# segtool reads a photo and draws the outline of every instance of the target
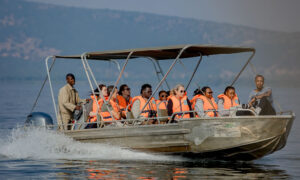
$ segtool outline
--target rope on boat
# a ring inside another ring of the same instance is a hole
[[[48,74],[45,78],[45,80],[44,80],[41,88],[40,89],[36,99],[33,105],[29,114],[31,114],[36,106],[39,98],[44,87],[48,79]],[[50,73],[53,66],[56,60],[56,58],[53,59],[55,60],[53,60],[49,70],[49,74]]]

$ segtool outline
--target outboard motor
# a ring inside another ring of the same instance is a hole
[[[40,127],[44,127],[48,129],[50,128],[51,130],[53,127],[53,121],[50,115],[47,114],[43,112],[34,112],[32,113],[27,116],[27,120],[25,122],[25,126],[31,126]]]

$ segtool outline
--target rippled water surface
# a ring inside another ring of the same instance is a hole
[[[300,161],[299,142],[300,134],[297,130],[300,126],[296,119],[289,137],[287,145],[284,149],[267,156],[261,159],[250,162],[229,162],[205,159],[195,161],[177,157],[156,155],[133,151],[103,144],[93,144],[77,142],[63,135],[51,130],[29,129],[17,128],[22,125],[31,107],[42,82],[25,82],[13,83],[1,82],[0,93],[0,179],[82,179],[186,179],[239,179],[243,178],[248,179],[300,179]],[[289,110],[293,110],[297,115],[300,110],[299,100],[293,97],[298,97],[299,88],[273,88],[274,97],[281,105],[283,109]],[[45,91],[42,95],[37,107],[36,111],[41,111],[49,113],[54,117],[49,91]],[[77,88],[80,92],[81,97],[87,96],[89,90],[86,83],[78,83]],[[242,102],[247,100],[248,89],[242,88],[238,92],[241,98]],[[60,83],[55,90],[57,92]],[[217,87],[214,92],[218,93]]]

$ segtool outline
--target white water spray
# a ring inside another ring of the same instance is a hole
[[[55,131],[42,129],[35,129],[33,128],[25,130],[21,128],[18,128],[13,130],[10,136],[1,143],[0,150],[0,155],[2,155],[14,159],[82,159],[105,160],[142,160],[165,161],[180,161],[180,159],[168,156],[156,155],[133,151],[115,146],[104,144],[100,144],[84,143],[78,142],[62,134]]]

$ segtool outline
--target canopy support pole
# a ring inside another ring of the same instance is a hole
[[[191,45],[186,45],[188,46],[183,47],[180,51],[176,58],[173,62],[171,66],[169,68],[167,72],[164,76],[162,80],[159,83],[154,91],[145,104],[139,113],[137,117],[138,119],[140,115],[144,110],[146,106],[147,106],[151,99],[157,91],[158,89],[162,84],[165,80],[168,75],[173,68],[174,66],[177,62],[182,54],[187,48],[191,47]]]
[[[159,61],[155,60],[156,63],[160,70],[162,76],[164,77],[164,73],[162,68],[161,67]],[[165,82],[167,86],[169,91],[171,90],[171,89],[166,79]]]
[[[253,75],[257,75],[257,73],[256,69],[252,63],[250,62],[249,61],[250,68],[251,66],[252,72],[255,74]]]
[[[202,60],[202,56],[203,57],[201,53],[200,54],[200,59],[198,61],[196,66],[190,79],[187,85],[186,86],[186,90],[185,88],[186,92],[188,88],[189,88],[190,84],[192,81],[196,72],[197,71],[200,64]]]
[[[188,70],[184,64],[181,60],[182,59],[179,59],[179,63],[180,63],[184,70],[184,71],[188,72]],[[202,55],[200,52],[200,54],[201,58],[200,56],[201,60],[200,62],[200,58],[198,61],[197,65],[198,67],[200,63],[202,60]],[[194,83],[198,89],[199,86],[195,81]],[[196,67],[197,70],[199,68],[197,67]],[[194,76],[193,74],[192,76]],[[190,81],[189,83],[191,83]],[[187,88],[186,89],[187,91]]]
[[[153,58],[149,57],[147,57],[152,63],[154,67],[158,81],[159,83],[161,80],[159,76],[160,71],[158,70],[155,64],[155,60]]]
[[[152,63],[155,69],[156,73],[156,75],[159,83],[161,80],[161,78],[159,76],[160,73],[163,78],[164,74],[160,66],[159,65],[157,60],[151,57],[145,57],[148,58],[150,60],[151,60]],[[169,90],[170,90],[170,88],[166,80],[165,82],[166,84]]]
[[[112,113],[111,114],[111,109],[109,108],[108,103],[105,99],[102,93],[102,92],[99,87],[97,82],[91,69],[87,61],[86,57],[86,53],[83,53],[81,56],[82,63],[87,77],[88,81],[94,97],[96,101],[98,101],[95,94],[92,84],[92,83],[89,76],[88,71],[89,70],[93,80],[96,85],[97,88],[99,92],[99,94],[103,100],[114,122],[115,120]],[[96,102],[97,106],[97,112],[98,114],[99,107],[98,102]],[[97,118],[98,124],[99,122]]]
[[[119,62],[113,59],[110,59],[109,61],[116,64],[116,65],[120,74],[121,71],[120,64],[118,63]],[[121,77],[121,82],[123,82],[122,79]]]
[[[119,63],[115,60],[112,59],[108,60],[116,64],[117,67],[120,73],[121,69]]]
[[[54,96],[52,84],[51,80],[50,73],[49,69],[48,64],[49,59],[52,58],[53,60],[54,61],[56,60],[55,56],[48,56],[45,61],[47,73],[47,75],[49,83],[51,95],[54,108],[56,118],[58,121],[58,116],[57,116],[58,114],[56,106],[55,98]],[[54,63],[53,61],[53,65]]]
[[[247,66],[254,56],[256,51],[254,49],[252,54],[247,61],[241,70],[234,79],[230,86],[233,86],[241,74]]]
[[[44,80],[41,88],[40,89],[36,99],[34,103],[30,112],[30,114],[31,114],[36,106],[37,103],[43,89],[48,79],[48,73]],[[52,68],[53,67],[56,60],[56,59],[54,56],[53,58],[52,65],[51,63],[49,70],[49,74],[51,72]]]
[[[127,67],[128,61],[134,52],[135,51],[131,51],[128,55],[124,65],[123,66],[118,78],[117,81],[116,81],[111,94],[110,95],[108,101],[109,102],[111,98],[113,93],[117,86],[124,72],[126,65]]]

